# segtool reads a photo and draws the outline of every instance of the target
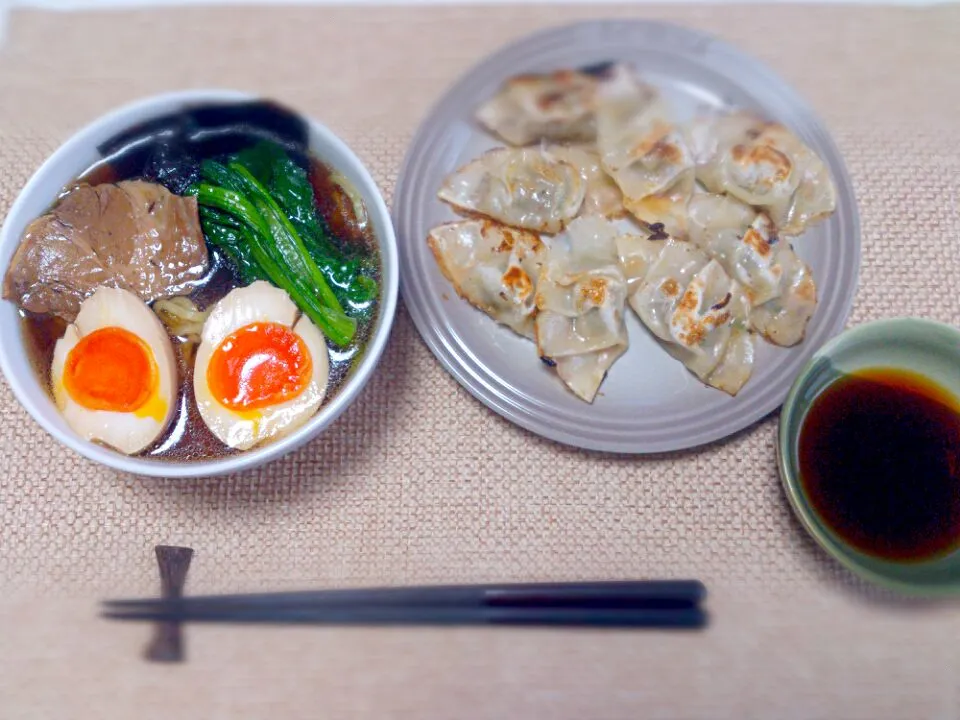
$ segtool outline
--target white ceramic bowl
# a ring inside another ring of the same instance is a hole
[[[183,462],[126,456],[80,438],[65,423],[45,388],[39,382],[24,349],[17,306],[9,301],[0,302],[0,367],[18,400],[46,431],[79,454],[110,467],[137,474],[164,477],[191,477],[223,474],[258,466],[296,449],[321,433],[355,400],[376,367],[388,338],[394,317],[399,283],[396,240],[389,213],[375,182],[355,154],[325,126],[307,117],[311,153],[341,172],[356,188],[366,204],[379,246],[382,265],[380,313],[361,361],[338,392],[306,425],[288,436],[266,446],[229,457],[201,461]],[[201,104],[230,104],[255,99],[249,94],[220,90],[199,90],[163,94],[129,104],[102,116],[67,140],[33,175],[12,206],[0,232],[0,272],[4,273],[28,223],[47,210],[64,186],[100,159],[96,146],[123,131],[186,106]]]

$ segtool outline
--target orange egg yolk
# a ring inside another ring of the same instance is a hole
[[[308,385],[312,372],[312,361],[309,350],[299,335],[285,325],[267,322],[246,325],[227,336],[212,353],[207,372],[207,384],[214,398],[227,408],[240,411],[257,409],[278,404],[298,396]]]
[[[158,381],[158,372],[151,348],[134,333],[119,327],[104,327],[84,336],[69,352],[64,369],[63,384],[72,399],[84,408],[117,412],[133,412],[144,406],[155,392]]]

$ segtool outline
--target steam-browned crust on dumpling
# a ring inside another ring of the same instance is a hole
[[[608,370],[629,346],[624,321],[624,308],[627,292],[626,279],[616,260],[615,242],[617,230],[610,222],[598,216],[576,218],[567,229],[567,247],[555,247],[547,263],[543,265],[537,284],[535,330],[535,338],[540,356],[554,366],[560,378],[575,395],[592,403]]]
[[[809,321],[815,311],[818,300],[817,289],[810,267],[799,258],[791,247],[781,260],[783,266],[782,285],[784,289],[780,296],[754,308],[751,313],[751,324],[769,343],[787,348],[803,342]]]
[[[804,339],[806,327],[816,308],[817,292],[811,269],[798,257],[790,244],[778,235],[777,229],[770,218],[730,196],[703,193],[694,195],[689,206],[691,240],[721,262],[728,273],[743,285],[753,306],[750,316],[750,325],[774,345],[793,347]]]
[[[618,251],[622,262],[631,275],[629,303],[646,327],[662,344],[664,348],[704,382],[733,396],[739,392],[752,374],[754,355],[754,335],[746,328],[751,305],[741,285],[727,274],[719,263],[694,244],[672,238],[661,240],[651,236],[634,235],[618,237]]]
[[[475,115],[478,122],[490,132],[509,144],[516,146],[523,146],[543,140],[562,142],[586,142],[596,138],[595,112],[598,90],[612,73],[612,64],[592,68],[558,70],[550,73],[517,75],[505,81],[495,96],[481,105]]]
[[[428,235],[427,242],[442,273],[453,286],[459,296],[498,322],[529,338],[533,338],[533,320],[536,310],[535,300],[537,279],[546,255],[546,248],[536,233],[509,227],[483,219],[451,222],[433,228]]]
[[[671,235],[682,238],[685,234],[685,205],[694,188],[695,174],[694,158],[683,130],[673,122],[670,108],[656,89],[640,80],[630,71],[622,71],[602,89],[597,112],[597,144],[603,168],[617,184],[622,192],[626,209],[645,224],[662,224]]]
[[[836,189],[825,163],[791,131],[780,123],[768,121],[748,112],[737,112],[717,117],[701,118],[691,124],[690,136],[697,162],[696,178],[711,192],[727,194],[768,214],[781,235],[799,235],[810,225],[831,215],[836,209]]]

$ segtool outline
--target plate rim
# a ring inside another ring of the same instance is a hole
[[[412,166],[421,160],[420,146],[432,135],[431,119],[464,87],[485,79],[493,71],[499,71],[500,58],[527,47],[579,32],[615,32],[622,35],[657,33],[681,39],[703,56],[707,51],[724,55],[735,62],[747,63],[755,77],[762,78],[789,102],[791,109],[802,117],[835,161],[829,164],[840,196],[850,205],[850,234],[843,241],[850,244],[852,273],[847,289],[835,306],[818,345],[809,344],[803,349],[801,366],[826,343],[845,329],[858,291],[861,262],[861,227],[858,203],[849,171],[835,142],[821,118],[798,92],[762,61],[714,35],[674,23],[656,20],[607,18],[581,21],[548,27],[519,37],[495,50],[470,67],[445,89],[424,115],[409,144],[399,171],[391,205],[391,212],[398,236],[400,263],[400,293],[419,334],[441,366],[471,395],[506,420],[540,437],[572,447],[622,455],[653,455],[690,450],[736,437],[776,411],[787,396],[792,380],[730,426],[722,429],[704,430],[681,437],[671,434],[667,439],[626,441],[584,437],[550,425],[542,425],[538,414],[511,401],[490,386],[504,383],[498,374],[487,372],[474,374],[449,341],[428,320],[428,302],[412,289],[413,259],[408,257],[407,244],[418,242],[406,231],[413,208],[405,201],[415,183],[411,175]]]

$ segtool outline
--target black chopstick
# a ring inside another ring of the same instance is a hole
[[[698,606],[707,592],[699,581],[681,580],[677,581],[633,581],[377,588],[195,597],[186,599],[151,599],[106,601],[104,615],[110,619],[186,622],[259,622],[341,624],[423,624],[436,625],[465,624],[565,625],[624,627],[701,627],[706,617]]]
[[[699,603],[707,593],[701,582],[693,580],[646,580],[563,583],[547,583],[394,587],[250,594],[199,596],[176,601],[195,607],[211,607],[268,604],[272,606],[405,605],[553,606],[634,607],[640,606],[684,606]],[[150,598],[106,601],[105,606],[112,609],[151,609],[160,610],[170,605],[170,600]]]
[[[118,620],[180,622],[348,625],[491,625],[632,628],[700,628],[706,623],[706,615],[700,607],[668,609],[625,608],[525,607],[450,607],[422,605],[412,606],[282,608],[265,606],[225,609],[209,612],[171,609],[167,612],[146,611],[106,612],[105,617]]]

